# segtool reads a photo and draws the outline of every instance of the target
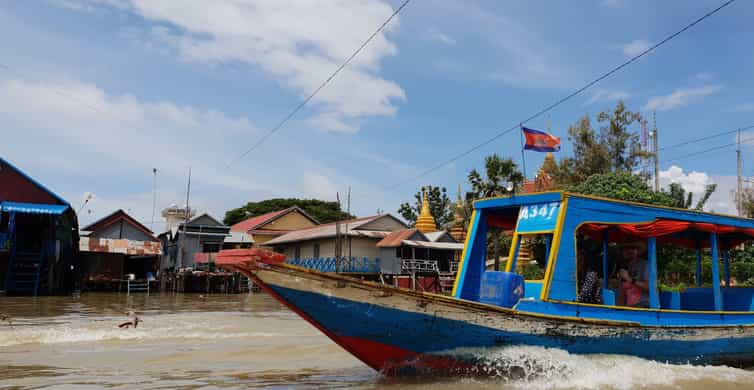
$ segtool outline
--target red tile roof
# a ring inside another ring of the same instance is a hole
[[[246,232],[255,228],[289,211],[291,209],[284,209],[249,218],[231,226],[231,231],[239,231]]]

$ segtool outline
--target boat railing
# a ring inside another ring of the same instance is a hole
[[[313,258],[289,259],[285,262],[289,264],[322,272],[364,273],[380,273],[380,258],[371,258],[364,257],[360,258],[354,257],[349,258],[345,257],[339,259],[336,257],[329,257],[325,258]]]
[[[423,272],[432,272],[439,273],[438,261],[434,260],[414,259],[403,259],[401,264],[401,268],[402,272],[406,273]]]

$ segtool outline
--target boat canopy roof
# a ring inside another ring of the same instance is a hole
[[[474,204],[475,209],[485,211],[488,226],[512,230],[516,228],[519,217],[519,211],[522,206],[558,205],[566,199],[571,199],[570,209],[579,213],[578,231],[588,236],[601,239],[606,231],[611,241],[622,241],[628,239],[657,237],[659,243],[670,243],[694,248],[698,239],[704,248],[709,246],[709,233],[716,233],[730,245],[736,245],[745,241],[754,239],[754,220],[750,219],[698,211],[638,203],[565,192],[546,192],[478,200]]]

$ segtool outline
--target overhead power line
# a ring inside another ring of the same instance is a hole
[[[659,148],[660,151],[670,149],[687,145],[715,138],[726,135],[733,134],[739,131],[744,131],[754,129],[754,124],[749,126],[743,127],[714,134],[703,137],[685,141],[672,145]]]
[[[403,180],[384,188],[387,190],[391,190],[429,174],[464,157],[485,146],[495,141],[505,135],[519,128],[521,125],[539,117],[585,91],[596,84],[619,71],[673,39],[726,7],[736,0],[728,0],[716,8],[708,12],[652,46],[589,82],[580,88],[565,96],[551,104],[541,109],[523,120],[500,132],[478,144],[416,175]]]
[[[666,163],[680,160],[715,151],[731,147],[737,145],[737,142],[727,144],[713,147],[699,151],[686,154],[669,159],[663,160],[662,163]],[[754,141],[754,137],[750,138],[742,139],[740,143],[748,143]]]
[[[406,0],[357,48],[357,49],[325,80],[310,94],[289,113],[275,126],[250,147],[227,164],[227,168],[237,161],[243,158],[263,144],[269,137],[279,130],[303,108],[347,66],[392,20],[396,16],[406,7],[411,0]]]

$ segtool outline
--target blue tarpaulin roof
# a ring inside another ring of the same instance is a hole
[[[0,202],[0,209],[4,212],[29,213],[30,214],[42,214],[61,215],[70,207],[67,205],[59,205],[41,204],[29,203],[9,202]]]

